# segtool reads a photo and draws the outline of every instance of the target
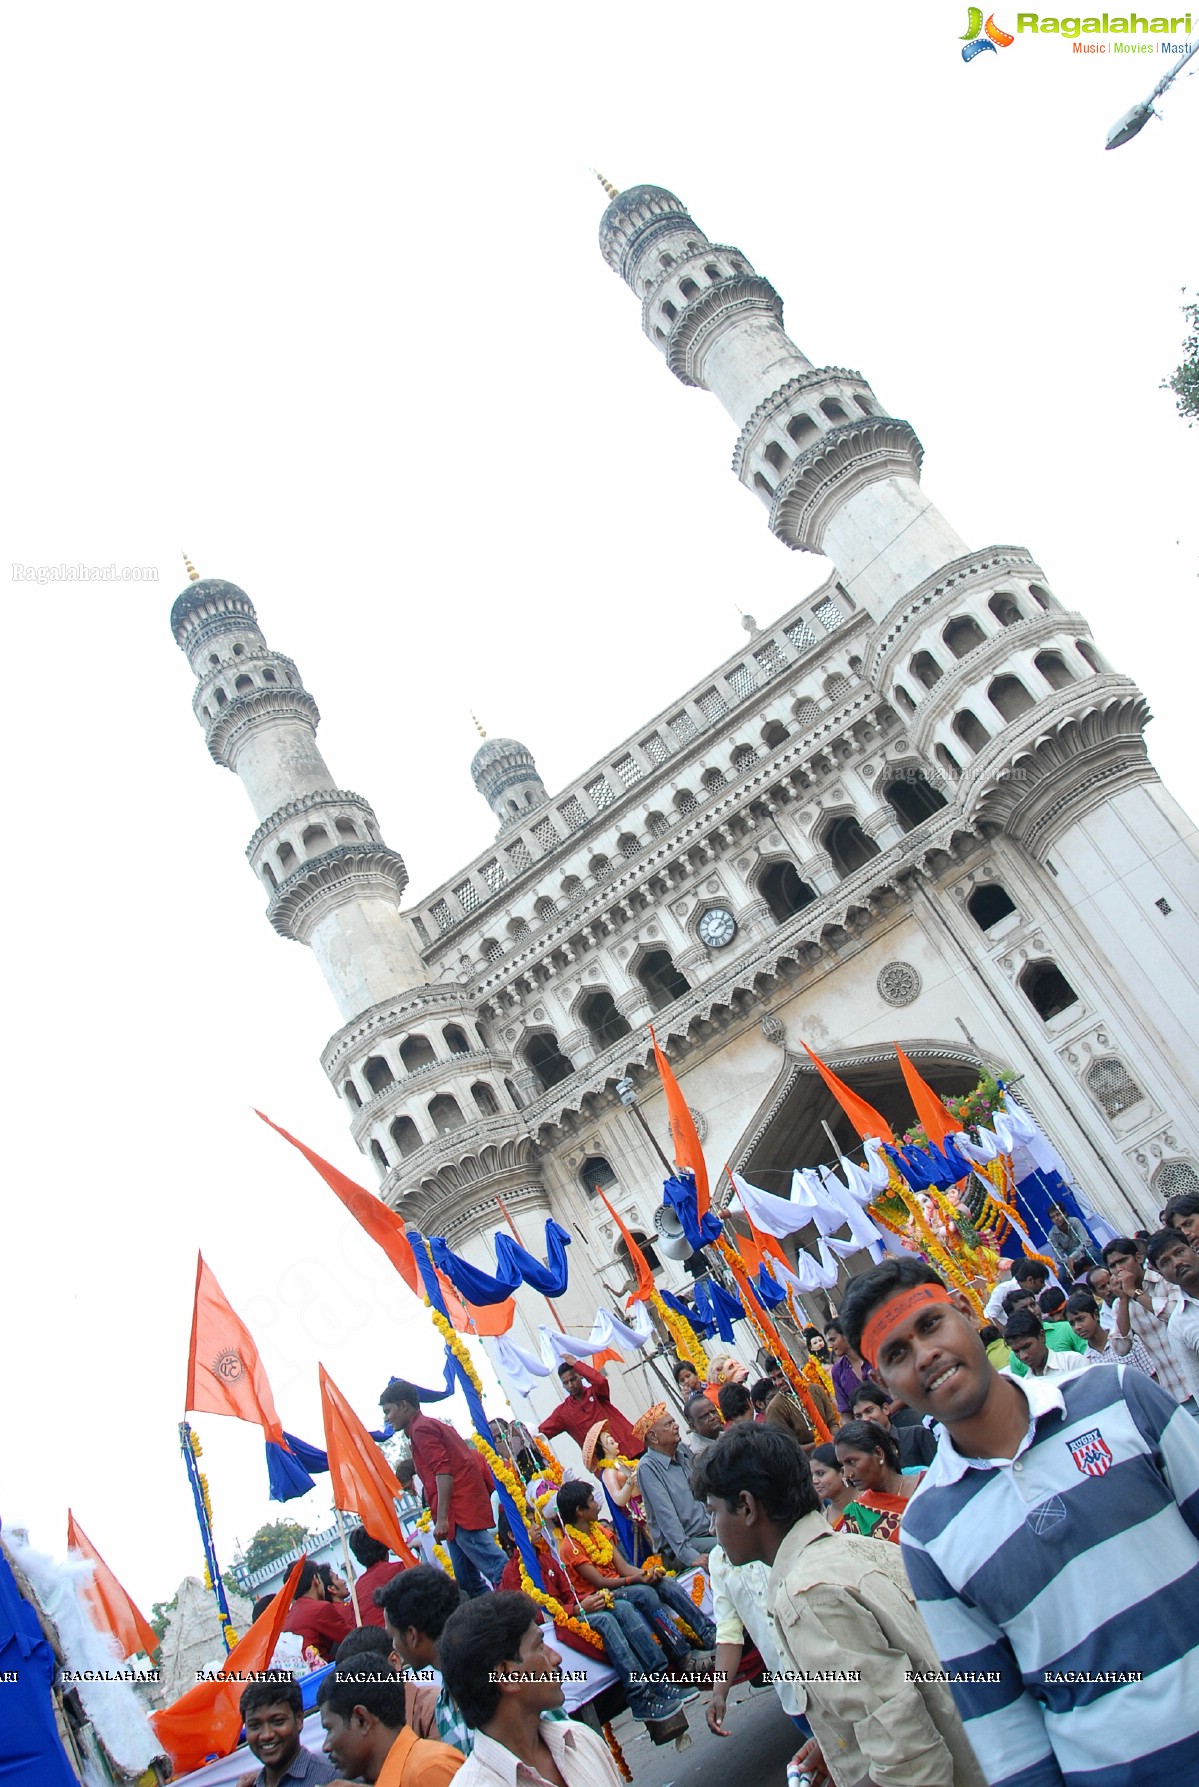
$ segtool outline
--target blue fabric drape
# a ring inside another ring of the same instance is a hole
[[[3,1739],[0,1745],[0,1775],[5,1787],[79,1787],[57,1731],[51,1692],[57,1664],[50,1645],[43,1635],[35,1610],[22,1596],[6,1558],[0,1552],[0,1670],[4,1671],[3,1702]]]
[[[922,1147],[911,1145],[898,1149],[884,1142],[884,1150],[895,1164],[912,1190],[923,1191],[930,1188],[945,1189],[971,1174],[974,1166],[958,1150],[954,1137],[949,1135],[941,1146],[930,1143]]]
[[[288,1447],[269,1440],[265,1444],[270,1500],[284,1502],[303,1496],[316,1486],[314,1480],[293,1447],[289,1436],[285,1435]],[[318,1455],[323,1461],[318,1469],[328,1470],[328,1459],[323,1453]]]
[[[786,1291],[765,1268],[761,1267],[751,1282],[760,1301],[767,1310],[776,1307],[786,1299]]]
[[[552,1218],[545,1223],[546,1263],[542,1263],[507,1234],[500,1234],[494,1239],[498,1274],[490,1274],[453,1252],[442,1237],[429,1238],[427,1244],[434,1262],[467,1301],[482,1306],[498,1304],[510,1297],[523,1282],[547,1297],[561,1297],[566,1290],[568,1279],[566,1249],[572,1237]]]
[[[698,1216],[696,1187],[694,1177],[689,1171],[666,1179],[663,1184],[664,1204],[672,1208],[679,1219],[688,1242],[694,1252],[719,1238],[722,1232],[721,1221],[710,1209],[701,1222]]]
[[[702,1337],[702,1326],[696,1319],[695,1312],[670,1291],[663,1289],[661,1295],[666,1305],[685,1320],[697,1337]]]
[[[708,1282],[704,1280],[697,1280],[695,1287],[696,1306],[705,1319],[708,1334],[715,1328],[724,1344],[731,1344],[733,1337],[731,1324],[727,1313],[717,1311]]]

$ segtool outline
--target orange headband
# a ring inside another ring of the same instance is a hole
[[[930,1303],[951,1301],[948,1292],[939,1284],[919,1284],[884,1302],[870,1317],[863,1330],[860,1349],[861,1356],[872,1364],[876,1363],[879,1349],[891,1332],[912,1315],[915,1310]]]

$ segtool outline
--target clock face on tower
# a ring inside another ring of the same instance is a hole
[[[702,942],[710,949],[717,949],[727,946],[733,939],[737,930],[736,921],[731,911],[723,907],[712,907],[704,913],[698,924],[698,934]]]

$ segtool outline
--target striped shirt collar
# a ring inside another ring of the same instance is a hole
[[[1007,1377],[1027,1400],[1030,1412],[1028,1429],[1012,1458],[968,1457],[958,1452],[947,1429],[943,1425],[936,1429],[939,1444],[936,1457],[914,1495],[918,1495],[926,1489],[958,1482],[968,1469],[990,1470],[1010,1467],[1034,1442],[1037,1424],[1049,1412],[1065,1413],[1065,1404],[1059,1379],[1029,1376],[1023,1378]]]

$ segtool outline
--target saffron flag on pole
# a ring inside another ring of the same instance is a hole
[[[359,1185],[258,1110],[257,1115],[305,1157],[368,1235],[381,1247],[413,1293],[423,1299],[424,1293],[414,1255],[406,1234],[403,1219],[377,1196]]]
[[[245,1325],[235,1313],[202,1257],[198,1255],[195,1297],[189,1353],[185,1411],[221,1414],[262,1426],[267,1441],[285,1445],[281,1423],[274,1406],[271,1390],[258,1351]]]
[[[946,1135],[960,1133],[963,1126],[960,1120],[955,1118],[919,1073],[899,1044],[893,1044],[915,1112],[930,1141],[939,1147],[943,1145]]]
[[[160,1642],[157,1634],[74,1519],[73,1512],[68,1509],[67,1549],[75,1550],[94,1564],[92,1579],[83,1585],[82,1590],[94,1623],[98,1629],[111,1633],[119,1645],[122,1657],[128,1659],[140,1650],[151,1657]]]
[[[641,1249],[618,1213],[611,1204],[597,1183],[596,1190],[616,1225],[628,1251],[630,1263],[635,1270],[636,1284],[629,1298],[629,1302],[646,1300],[654,1293],[655,1287],[651,1269]]]
[[[889,1124],[878,1112],[826,1067],[805,1042],[803,1046],[823,1079],[862,1140],[880,1138],[893,1143],[895,1139]]]
[[[676,1078],[661,1048],[651,1024],[650,1033],[656,1062],[665,1094],[676,1165],[691,1171],[695,1179],[697,1214],[701,1223],[710,1208],[710,1192],[706,1166],[695,1123]]]
[[[324,1425],[334,1505],[340,1511],[356,1514],[369,1536],[388,1547],[409,1568],[418,1563],[406,1542],[396,1512],[395,1501],[404,1491],[372,1437],[320,1364],[319,1373]]]
[[[274,1598],[224,1660],[215,1680],[199,1682],[172,1704],[149,1716],[157,1738],[173,1763],[176,1776],[201,1768],[208,1758],[226,1756],[236,1748],[242,1724],[240,1701],[248,1677],[267,1669],[275,1652],[306,1557],[300,1556]]]

